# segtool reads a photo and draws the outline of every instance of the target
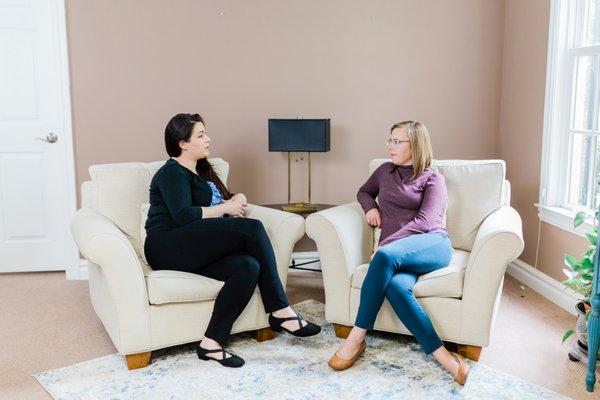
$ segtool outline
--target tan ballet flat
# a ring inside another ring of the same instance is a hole
[[[364,339],[361,344],[357,353],[350,359],[344,359],[340,357],[336,351],[335,353],[329,361],[328,364],[331,368],[337,371],[345,370],[353,365],[360,356],[366,349],[366,342]]]
[[[466,383],[468,376],[469,370],[469,366],[463,357],[459,354],[452,352],[451,351],[451,355],[457,360],[459,365],[458,369],[457,374],[454,379],[458,383],[462,385]]]

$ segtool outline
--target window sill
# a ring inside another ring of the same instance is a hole
[[[573,226],[573,220],[576,214],[576,212],[560,207],[544,206],[536,204],[539,212],[538,215],[542,221],[582,237],[585,237],[585,233],[591,231],[593,227],[593,222],[591,217],[586,219],[584,222],[575,229]]]

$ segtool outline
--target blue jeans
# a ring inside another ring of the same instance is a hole
[[[434,232],[410,236],[385,245],[376,252],[369,266],[367,274],[362,285],[359,308],[354,326],[366,329],[372,329],[376,318],[385,298],[387,298],[398,317],[420,344],[428,355],[442,346],[442,341],[436,333],[428,316],[414,296],[412,290],[419,276],[446,267],[450,263],[452,252],[451,242],[446,232]]]

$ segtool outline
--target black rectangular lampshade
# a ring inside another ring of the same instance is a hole
[[[269,151],[300,152],[326,152],[330,150],[330,119],[268,119],[269,145]]]

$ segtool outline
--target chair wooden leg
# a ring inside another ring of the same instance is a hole
[[[478,361],[481,353],[482,347],[478,346],[469,345],[457,344],[458,348],[458,353],[464,357],[474,361]]]
[[[270,340],[275,338],[275,332],[268,327],[260,329],[254,331],[254,337],[256,341],[260,342]]]
[[[151,356],[151,352],[145,352],[143,353],[125,355],[125,358],[128,369],[131,370],[143,368],[149,365]]]
[[[338,338],[347,338],[350,333],[351,329],[352,331],[352,326],[347,326],[339,324],[333,324],[333,325],[335,333]]]

